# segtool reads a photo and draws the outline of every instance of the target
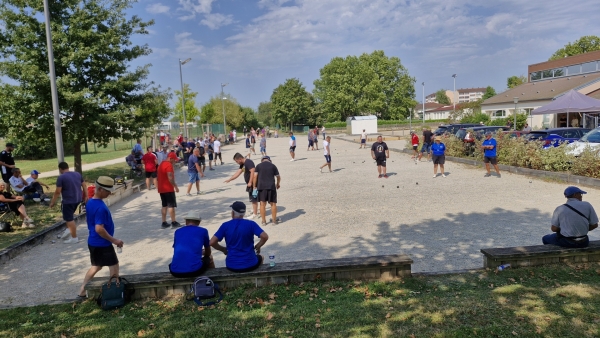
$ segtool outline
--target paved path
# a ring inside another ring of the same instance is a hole
[[[334,139],[332,145],[334,173],[319,173],[318,167],[324,162],[322,151],[306,151],[305,136],[299,136],[296,162],[290,162],[287,138],[269,139],[267,150],[283,176],[278,196],[282,223],[276,227],[270,224],[264,228],[271,238],[264,248],[265,252],[274,251],[279,261],[296,261],[355,256],[406,253],[414,259],[413,272],[476,268],[482,266],[481,248],[541,244],[541,236],[549,232],[549,219],[554,208],[565,201],[562,195],[565,185],[535,180],[506,173],[500,178],[483,178],[484,170],[452,163],[446,164],[447,178],[432,178],[432,163],[423,162],[415,165],[406,154],[392,153],[388,163],[389,179],[379,179],[368,150],[359,150],[357,144]],[[82,242],[72,245],[45,243],[15,258],[0,268],[0,305],[37,303],[74,297],[89,265],[86,225],[80,224],[78,230]],[[160,202],[156,190],[139,192],[111,208],[116,224],[116,236],[126,243],[120,256],[122,274],[167,271],[171,259],[173,229],[160,229]],[[213,234],[222,222],[230,218],[229,205],[236,200],[247,200],[242,177],[228,184],[222,182],[239,167],[231,160],[235,152],[245,150],[242,144],[223,148],[225,164],[207,173],[200,186],[206,195],[185,197],[183,189],[178,195],[178,216],[190,210],[199,210],[203,218],[202,224]],[[600,209],[600,190],[588,189],[584,198]],[[179,185],[186,183],[187,173],[182,169],[176,174]],[[218,252],[214,254],[216,266],[224,266],[224,256]],[[406,141],[391,141],[390,147],[403,148]],[[591,239],[599,239],[600,231],[593,231]],[[107,269],[100,272],[97,276],[107,276]]]
[[[118,157],[120,158],[105,161],[86,164],[82,164],[82,170],[84,171],[104,166],[120,163],[124,164],[125,168],[126,164],[124,160],[124,157]],[[39,177],[41,178],[45,178],[50,177],[59,176],[59,172],[58,170],[55,170],[51,171],[40,173]]]

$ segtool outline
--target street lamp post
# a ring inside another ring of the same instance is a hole
[[[425,123],[425,91],[424,87],[425,83],[423,82],[422,81],[423,93],[423,99],[422,106],[423,122],[423,126]]]
[[[185,104],[184,87],[182,79],[182,65],[184,65],[189,62],[192,58],[189,58],[183,61],[180,58],[179,61],[180,79],[181,85],[182,105],[183,123],[184,133],[184,137],[188,138],[187,137],[187,125],[185,108]]]
[[[517,109],[518,97],[515,97],[513,98],[515,106],[514,113],[514,121],[513,130],[516,131],[517,123]]]
[[[50,14],[48,0],[44,0],[45,23],[47,43],[47,50],[49,65],[49,76],[50,80],[52,104],[54,119],[55,137],[58,163],[64,162],[64,152],[63,147],[60,114],[58,99],[57,94],[56,77],[54,61],[52,40],[50,18]]]
[[[452,75],[454,84],[453,97],[453,110],[456,111],[456,78],[457,74],[454,74]]]
[[[225,140],[229,140],[228,139],[226,131],[226,118],[224,104],[224,90],[223,92],[224,87],[228,85],[228,83],[221,83],[221,93],[222,107],[224,126],[224,134]]]

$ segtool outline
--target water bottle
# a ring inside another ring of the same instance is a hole
[[[507,269],[511,267],[511,264],[503,264],[497,267],[497,269],[498,271],[502,271]]]
[[[268,254],[269,258],[269,263],[270,267],[274,267],[275,265],[275,254],[271,252],[271,253]]]
[[[118,254],[122,253],[122,247],[117,247],[117,252]]]

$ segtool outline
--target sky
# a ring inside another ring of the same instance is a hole
[[[242,105],[256,109],[260,102],[268,101],[274,89],[288,78],[298,78],[309,92],[313,90],[313,81],[319,78],[319,70],[334,58],[383,50],[388,57],[397,56],[415,81],[416,101],[422,101],[424,81],[426,95],[441,89],[453,89],[452,74],[456,74],[456,89],[493,86],[498,93],[506,90],[506,78],[513,75],[527,75],[527,65],[545,61],[558,49],[584,35],[600,35],[600,21],[597,16],[600,6],[599,0],[574,0],[567,2],[560,0],[267,0],[139,0],[128,13],[156,23],[148,29],[151,34],[133,36],[135,44],[148,44],[154,53],[137,60],[132,65],[152,64],[149,79],[164,88],[180,89],[179,60],[192,59],[182,67],[183,79],[198,94],[196,103],[199,107],[213,96],[219,97],[222,83],[228,83],[224,90]]]

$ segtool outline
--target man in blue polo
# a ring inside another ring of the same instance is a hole
[[[227,269],[233,272],[246,272],[256,270],[262,263],[264,258],[260,254],[261,247],[266,243],[269,237],[259,226],[256,222],[244,218],[246,211],[246,207],[243,202],[237,201],[230,206],[232,209],[232,220],[223,223],[214,235],[210,240],[210,246],[226,255],[226,265]],[[221,246],[219,242],[225,238],[226,247]],[[254,246],[254,236],[259,237],[259,242]]]
[[[484,161],[487,173],[483,177],[491,177],[490,166],[490,162],[494,167],[498,178],[502,177],[501,176],[497,162],[497,144],[496,140],[492,137],[492,133],[488,131],[485,134],[485,139],[480,147],[484,150]]]
[[[553,233],[542,237],[543,244],[551,244],[573,248],[586,247],[589,243],[588,232],[598,227],[598,217],[592,205],[588,202],[582,201],[582,195],[587,193],[575,186],[569,186],[564,190],[564,195],[567,199],[566,203],[557,207],[554,212],[551,221],[551,229]]]

